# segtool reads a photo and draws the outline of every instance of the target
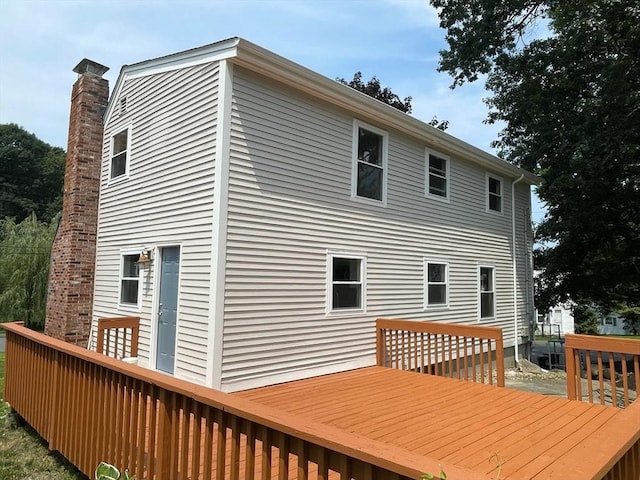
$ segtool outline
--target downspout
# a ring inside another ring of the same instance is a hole
[[[517,365],[519,361],[519,351],[518,346],[519,341],[518,336],[518,313],[517,290],[517,266],[516,243],[516,218],[515,207],[516,203],[515,198],[515,185],[521,181],[524,177],[523,173],[519,178],[512,182],[511,187],[511,199],[512,203],[511,207],[512,221],[512,258],[513,280],[513,293],[514,315],[514,356],[516,364]]]

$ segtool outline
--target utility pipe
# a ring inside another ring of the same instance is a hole
[[[516,243],[516,217],[515,208],[516,204],[515,195],[515,185],[521,181],[524,177],[522,173],[519,178],[512,182],[511,187],[511,203],[512,225],[512,258],[513,280],[513,293],[514,315],[514,353],[516,365],[519,363],[519,350],[518,319],[517,283],[517,266]]]

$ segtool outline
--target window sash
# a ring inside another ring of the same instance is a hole
[[[429,153],[428,158],[428,193],[434,195],[446,198],[448,197],[448,159]]]
[[[488,179],[488,183],[487,187],[488,191],[488,206],[489,210],[500,212],[502,211],[502,180],[489,176]]]
[[[120,274],[120,303],[124,305],[137,306],[139,302],[140,272],[139,266],[137,262],[139,255],[135,254],[124,254],[122,257],[122,264]]]
[[[116,134],[112,138],[112,152],[110,164],[110,178],[113,179],[125,175],[127,171],[127,167],[129,144],[129,130],[128,128]]]
[[[363,308],[363,259],[337,255],[331,257],[331,289],[330,296],[331,306],[330,311],[356,310]]]
[[[377,200],[382,200],[383,179],[383,168],[378,166],[359,161],[358,164],[358,173],[357,194],[358,196]]]
[[[495,269],[492,267],[480,267],[479,272],[480,294],[480,318],[490,318],[495,317]]]
[[[448,264],[440,262],[427,262],[426,267],[427,280],[426,297],[426,306],[446,306],[448,303]]]
[[[382,203],[384,205],[386,201],[387,161],[387,134],[383,131],[354,120],[353,136],[352,169],[352,186],[351,195],[353,199],[360,199]]]

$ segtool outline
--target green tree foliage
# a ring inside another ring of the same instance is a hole
[[[640,335],[640,307],[629,307],[617,312],[624,318],[623,323],[623,327],[627,334],[634,335]]]
[[[587,334],[594,335],[598,333],[598,314],[594,308],[581,304],[573,306],[573,314],[575,325],[575,333],[582,334]]]
[[[382,87],[378,78],[374,76],[366,83],[362,81],[362,73],[359,71],[354,74],[352,81],[347,81],[343,78],[337,78],[336,81],[355,89],[365,94],[391,106],[405,113],[410,114],[412,110],[411,101],[412,97],[405,97],[403,100],[388,87]],[[438,120],[435,115],[427,124],[444,131],[449,127],[449,121],[445,120]]]
[[[38,222],[37,217],[33,214],[20,223],[16,223],[11,217],[0,220],[0,322],[13,321],[24,321],[29,328],[41,329],[44,325],[48,279],[50,252],[59,219],[59,214],[50,224]]]
[[[412,97],[406,97],[402,101],[397,94],[393,93],[391,89],[387,87],[382,88],[379,79],[374,75],[366,84],[362,79],[362,73],[359,71],[354,74],[352,81],[347,81],[343,78],[336,78],[337,81],[391,106],[405,113],[411,113],[412,109],[411,103]]]
[[[439,10],[441,25],[447,32],[448,49],[441,52],[440,70],[453,76],[453,87],[482,78],[492,95],[487,101],[490,108],[488,122],[504,121],[506,125],[494,144],[505,159],[539,174],[544,180],[537,193],[550,209],[536,232],[543,246],[538,257],[547,291],[544,296],[550,304],[571,298],[585,305],[594,304],[606,311],[621,306],[640,306],[640,3],[633,0],[430,0]]]
[[[28,217],[31,213],[35,213],[39,219],[48,222],[62,209],[62,194],[65,160],[65,152],[60,148],[50,146],[16,124],[1,124],[0,129],[0,218],[10,217],[19,222]]]

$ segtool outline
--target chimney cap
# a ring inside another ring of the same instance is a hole
[[[102,75],[108,71],[110,67],[107,67],[91,60],[85,58],[72,70],[80,75],[90,73],[102,77]]]

